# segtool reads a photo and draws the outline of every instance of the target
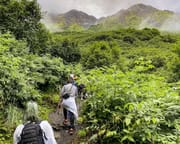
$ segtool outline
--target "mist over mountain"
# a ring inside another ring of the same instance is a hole
[[[121,10],[115,14],[111,16],[101,19],[98,21],[99,27],[102,27],[102,29],[106,29],[109,27],[113,28],[111,29],[124,28],[132,28],[141,29],[146,27],[151,28],[156,28],[162,30],[174,31],[172,30],[174,29],[168,28],[171,24],[175,25],[171,22],[177,23],[175,24],[180,25],[180,21],[179,20],[175,21],[173,21],[174,18],[178,19],[179,15],[171,11],[167,10],[160,10],[153,7],[149,5],[139,4],[135,4],[137,5],[134,5],[125,10]],[[167,22],[169,23],[167,26]]]
[[[96,17],[89,15],[81,11],[79,11],[74,9],[67,12],[68,13],[60,14],[46,13],[42,21],[47,27],[48,28],[52,31],[61,31],[67,29],[72,26],[75,25],[81,27],[85,29],[89,28],[90,26],[96,24],[97,20]],[[52,26],[52,30],[51,28]]]
[[[96,23],[97,19],[93,16],[91,16],[81,11],[76,10],[72,10],[68,12],[67,13],[58,15],[57,19],[59,22],[63,22],[66,26],[68,26],[75,23],[80,25],[86,28],[89,28],[89,26],[94,25]]]
[[[141,4],[136,4],[126,9],[122,9],[120,10],[116,13],[115,14],[97,19],[97,18],[84,12],[80,11],[74,9],[62,14],[58,14],[46,13],[43,18],[42,22],[44,22],[47,27],[48,28],[52,31],[61,31],[66,30],[74,25],[76,25],[76,27],[80,27],[84,29],[99,30],[97,31],[106,30],[115,30],[119,28],[132,28],[141,29],[147,27],[152,28],[156,28],[160,30],[167,31],[180,31],[180,14],[167,10],[160,10],[149,5],[142,4],[140,3]]]
[[[54,1],[46,0],[37,0],[41,7],[42,11],[46,11],[50,13],[57,13],[55,14],[65,13],[73,9],[76,9],[84,12],[90,15],[92,15],[96,17],[97,18],[106,17],[112,15],[122,9],[126,9],[136,4],[141,3],[145,4],[146,5],[150,5],[160,10],[168,10],[176,12],[180,12],[180,1],[178,0],[112,0],[114,1],[110,0],[52,0]]]

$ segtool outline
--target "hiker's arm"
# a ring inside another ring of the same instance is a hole
[[[40,126],[45,134],[45,137],[48,139],[45,139],[46,143],[53,144],[57,144],[55,139],[54,134],[52,127],[49,123],[49,122],[45,120],[41,122],[40,125]]]
[[[24,128],[24,124],[23,126],[22,124],[18,126],[15,131],[13,135],[13,144],[18,144],[20,140],[22,129]]]
[[[62,100],[63,100],[62,96],[64,92],[64,86],[63,86],[60,92],[59,100],[60,98],[58,105],[59,109],[61,106]]]
[[[58,104],[58,108],[61,108],[61,104],[63,99],[61,97]]]

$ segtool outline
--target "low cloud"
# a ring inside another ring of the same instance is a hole
[[[58,14],[64,13],[73,9],[76,9],[84,12],[90,15],[92,15],[98,18],[105,16],[109,16],[114,14],[120,10],[122,9],[126,9],[135,4],[142,3],[148,5],[150,5],[158,9],[163,10],[168,10],[180,13],[180,1],[178,0],[52,0],[54,1],[46,0],[37,0],[40,5],[43,12],[47,12],[51,13]],[[179,32],[180,30],[180,16],[175,16],[171,17],[162,24],[160,28],[161,30]],[[57,26],[47,17],[42,21],[46,24],[47,28],[54,32],[60,30],[58,24]],[[140,24],[139,28],[141,28],[146,27],[149,20],[149,18],[147,18]]]
[[[164,31],[179,32],[180,32],[180,15],[175,15],[171,17],[164,22],[160,29]]]
[[[57,25],[59,24],[56,24],[48,17],[45,18],[40,21],[43,23],[44,23],[46,28],[52,32],[60,32],[61,30],[60,26]]]
[[[131,6],[138,3],[142,3],[153,6],[153,7],[164,10],[169,10],[177,12],[180,12],[180,8],[179,10],[180,5],[180,1],[178,0],[52,0],[54,1],[48,0],[38,0],[39,3],[42,9],[42,11],[45,11],[53,13],[64,13],[72,9],[75,9],[80,10],[87,13],[87,14],[92,15],[98,18],[104,16],[112,15],[113,14],[122,9],[126,9]]]

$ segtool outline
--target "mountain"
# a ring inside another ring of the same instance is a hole
[[[58,14],[53,14],[49,13],[45,15],[42,21],[49,27],[50,23],[51,25],[52,27],[56,27],[56,29],[62,30],[65,29],[67,30],[69,28],[73,26],[73,27],[75,26],[76,28],[80,27],[78,28],[83,28],[87,29],[88,28],[92,25],[96,24],[97,20],[96,17],[89,15],[81,11],[76,10],[72,9],[74,10],[68,11],[67,13],[56,15]],[[53,23],[55,25],[53,26],[52,25]],[[50,28],[52,29],[54,28],[52,28]]]
[[[175,13],[171,11],[165,10],[160,10],[148,5],[141,4],[137,4],[135,5],[134,5],[125,10],[121,10],[115,14],[102,19],[99,19],[97,23],[99,24],[97,28],[102,27],[102,29],[106,29],[109,28],[114,29],[121,28],[125,28],[129,27],[134,28],[143,28],[145,27],[156,28],[160,29],[168,19],[172,17]],[[93,28],[95,28],[94,26]]]
[[[86,28],[87,28],[91,25],[95,24],[97,20],[94,16],[91,16],[81,11],[73,10],[70,11],[64,14],[59,15],[58,18],[59,21],[63,21],[64,19],[65,24],[68,26],[74,23],[78,24]]]
[[[169,29],[170,31],[176,28],[180,30],[180,15],[168,10],[160,10],[153,7],[149,5],[139,4],[137,4],[132,6],[127,9],[123,9],[112,15],[107,17],[103,17],[99,19],[96,18],[81,11],[76,10],[72,10],[66,13],[57,15],[53,14],[49,14],[44,17],[44,21],[46,25],[51,24],[50,28],[58,29],[59,32],[59,30],[88,29],[96,31],[107,30],[115,30],[121,28],[135,28],[139,29],[147,27],[152,28],[156,28],[162,30],[167,30]]]

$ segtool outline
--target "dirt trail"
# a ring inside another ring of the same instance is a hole
[[[62,125],[63,121],[63,116],[62,109],[58,109],[60,110],[57,112],[51,112],[49,115],[49,121],[53,128],[55,136],[57,143],[58,144],[76,144],[75,139],[77,135],[78,130],[80,127],[80,125],[75,124],[75,126],[76,130],[74,134],[72,135],[69,134],[67,128],[66,128]],[[77,106],[79,111],[79,105],[80,105],[78,101]]]

